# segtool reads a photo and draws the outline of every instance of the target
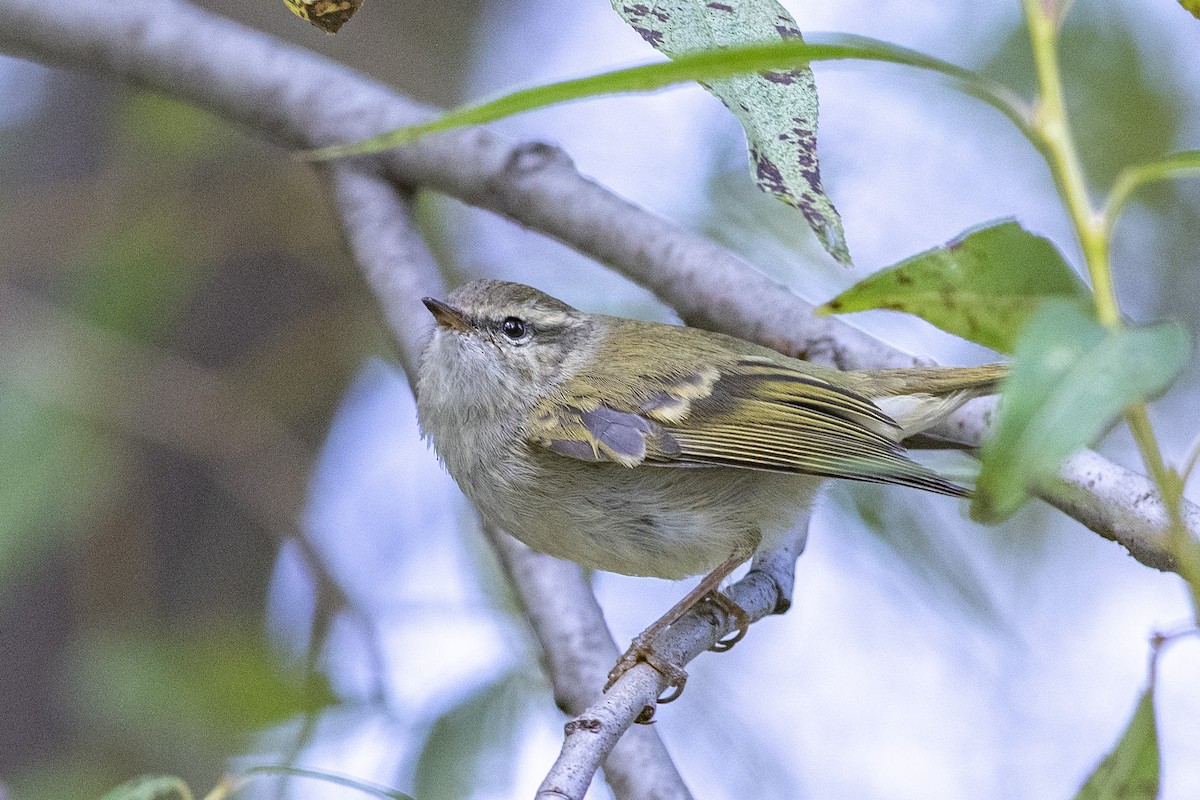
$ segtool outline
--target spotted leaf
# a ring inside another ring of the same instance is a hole
[[[740,121],[747,136],[751,170],[760,188],[799,209],[827,251],[840,263],[849,264],[851,260],[839,215],[822,187],[816,147],[818,104],[815,82],[809,66],[709,80],[703,83]],[[652,46],[669,57],[757,43],[803,38],[791,15],[774,0],[725,0],[716,3],[697,0],[665,0],[661,2],[629,2],[613,0],[614,9]]]

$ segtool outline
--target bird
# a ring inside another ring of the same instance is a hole
[[[645,660],[667,677],[668,690],[658,702],[675,700],[686,682],[687,672],[655,654],[652,640],[698,602],[709,601],[733,618],[737,632],[713,647],[726,650],[743,637],[749,622],[746,613],[718,589],[722,580],[759,550],[777,546],[811,505],[820,486],[829,478],[902,485],[953,497],[969,497],[971,492],[909,458],[901,441],[938,423],[968,400],[994,391],[1007,372],[1004,364],[849,371],[809,363],[732,336],[695,328],[588,313],[523,284],[481,278],[465,284],[443,299],[423,298],[436,323],[420,360],[416,394],[420,427],[446,468],[485,519],[536,550],[591,568],[629,575],[676,579],[705,574],[698,586],[635,639],[609,675],[606,690],[634,664]]]

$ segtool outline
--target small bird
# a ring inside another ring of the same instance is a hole
[[[675,579],[705,573],[702,583],[636,639],[609,676],[607,688],[634,663],[645,660],[665,675],[674,691],[659,700],[666,703],[680,693],[687,673],[653,653],[653,638],[699,601],[710,600],[737,621],[739,631],[713,649],[727,649],[745,634],[747,614],[718,590],[721,581],[758,550],[776,545],[806,511],[825,477],[897,484],[957,497],[970,492],[908,458],[900,440],[934,425],[971,398],[992,392],[1006,371],[1003,365],[846,371],[811,364],[734,337],[692,328],[585,313],[533,288],[510,282],[475,280],[452,292],[446,300],[423,299],[437,323],[420,363],[417,404],[420,425],[446,467],[485,519],[539,551],[592,568],[630,575]]]

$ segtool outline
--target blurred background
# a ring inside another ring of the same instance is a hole
[[[93,76],[0,58],[0,634],[0,799],[92,798],[140,772],[180,774],[201,794],[231,767],[284,762],[367,778],[428,799],[529,797],[559,749],[562,721],[538,668],[538,654],[465,502],[419,437],[411,397],[380,314],[345,248],[322,185],[309,168],[203,112]],[[1068,798],[1117,739],[1145,683],[1149,635],[1185,623],[1188,611],[1180,581],[1138,565],[1119,548],[1036,502],[999,528],[970,524],[960,503],[899,488],[839,485],[826,491],[816,513],[791,612],[758,625],[731,654],[698,658],[684,698],[659,712],[657,726],[698,798]],[[914,71],[881,64],[817,64],[824,184],[844,217],[855,269],[840,269],[820,249],[796,212],[757,192],[748,177],[741,131],[720,105],[698,87],[574,104],[503,122],[509,134],[561,143],[584,172],[638,203],[725,243],[809,300],[822,301],[866,275],[983,222],[1012,215],[1080,260],[1047,171],[1027,143],[995,112]],[[275,2],[209,1],[203,6],[345,62],[426,103],[448,106],[508,88],[657,59],[605,2],[370,0],[336,38],[318,33]],[[1079,0],[1064,30],[1064,70],[1081,149],[1096,192],[1106,189],[1121,166],[1200,144],[1200,23],[1169,0]],[[590,310],[672,321],[670,310],[604,268],[511,223],[440,197],[421,198],[421,218],[451,285],[480,274],[525,281]],[[987,72],[1028,94],[1034,81],[1017,2],[818,2],[788,4],[801,28],[873,35]],[[1113,256],[1123,309],[1137,321],[1173,316],[1198,331],[1200,182],[1182,182],[1143,192],[1119,225]],[[1164,654],[1157,693],[1165,799],[1194,798],[1200,789],[1200,640],[1183,641]],[[594,586],[622,644],[682,595],[687,585],[597,573]],[[899,347],[949,363],[983,363],[994,356],[914,320],[881,311],[849,319]],[[1169,459],[1181,461],[1195,435],[1200,374],[1194,364],[1152,412]],[[363,795],[312,780],[257,781],[246,797],[346,799]],[[1100,448],[1123,465],[1139,464],[1128,438],[1118,430]],[[971,461],[951,455],[938,466],[969,480]]]

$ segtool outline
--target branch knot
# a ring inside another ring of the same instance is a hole
[[[521,143],[513,146],[504,171],[507,175],[520,176],[525,176],[553,166],[569,168],[573,166],[573,160],[562,149],[555,145],[544,142],[534,141]]]
[[[599,732],[602,728],[602,721],[593,717],[581,717],[567,722],[564,727],[564,732],[567,738],[580,731],[591,733]]]

